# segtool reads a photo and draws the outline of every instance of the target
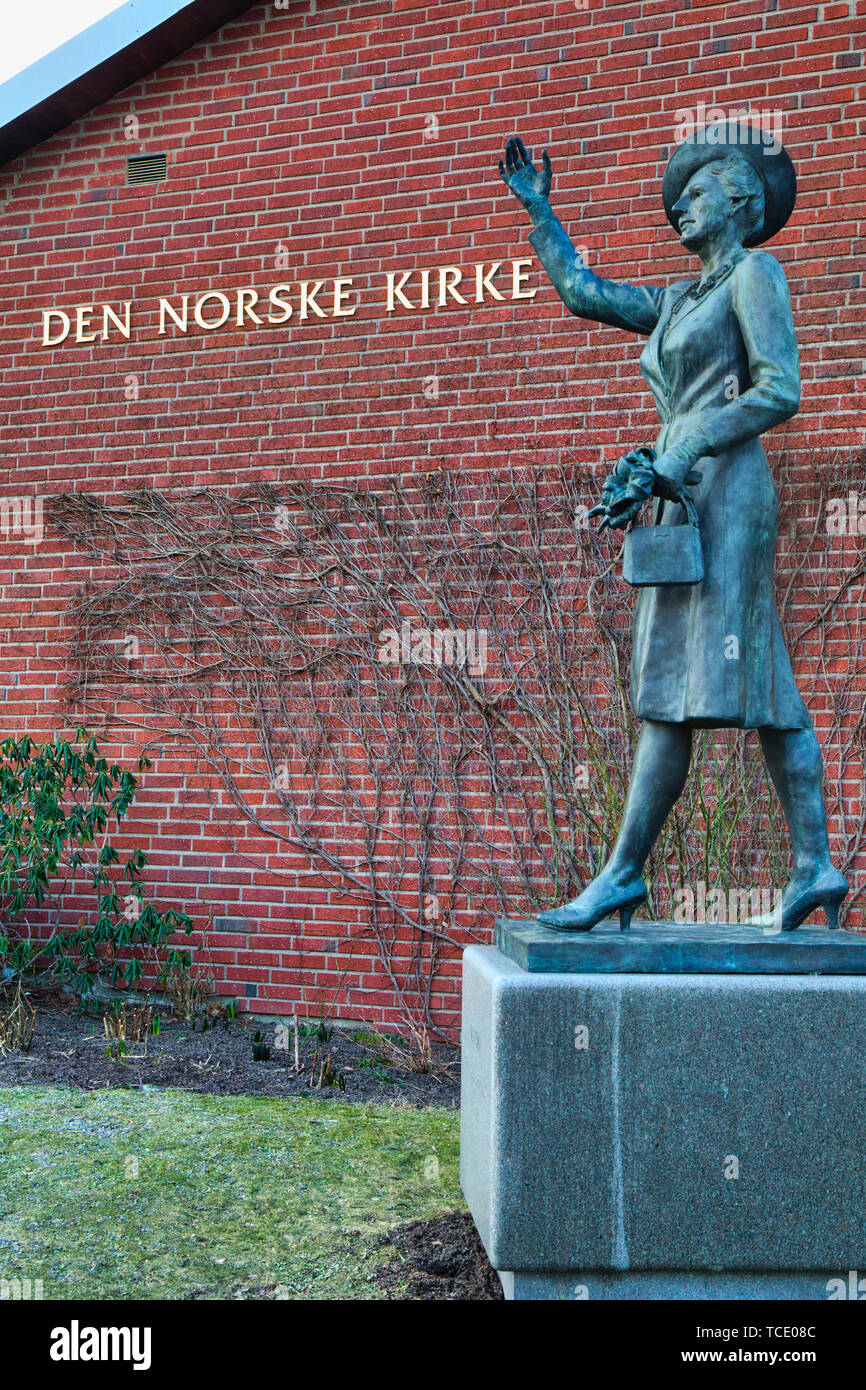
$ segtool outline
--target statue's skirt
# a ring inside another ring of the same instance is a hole
[[[631,704],[638,718],[716,727],[800,729],[811,723],[796,686],[775,605],[773,578],[778,521],[778,496],[760,439],[752,439],[725,454],[702,458],[696,466],[703,480],[692,489],[699,516],[705,575],[698,585],[644,588],[639,592],[635,614],[631,666]],[[659,502],[666,523],[686,523],[682,508]]]

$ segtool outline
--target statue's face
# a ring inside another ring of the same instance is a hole
[[[712,242],[715,237],[725,231],[735,211],[732,200],[719,179],[708,167],[704,166],[692,175],[672,209],[677,218],[682,243],[687,249],[696,251]]]

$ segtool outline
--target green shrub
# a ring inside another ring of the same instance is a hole
[[[135,797],[140,778],[100,756],[96,738],[79,727],[71,743],[56,735],[51,743],[38,744],[28,737],[0,742],[0,963],[5,981],[29,971],[46,971],[72,984],[76,992],[86,994],[99,974],[106,971],[113,985],[121,975],[128,989],[135,987],[143,975],[148,954],[162,974],[190,967],[189,952],[170,946],[171,938],[182,929],[189,936],[193,926],[190,916],[146,900],[141,875],[148,859],[137,847],[123,861],[107,835],[112,822],[119,826]],[[42,939],[33,939],[25,917],[28,908],[41,906],[46,898],[82,880],[89,881],[98,900],[95,924],[87,925],[83,919],[75,929],[53,929]],[[138,761],[139,774],[152,763],[144,755]]]

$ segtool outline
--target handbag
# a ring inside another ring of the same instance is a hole
[[[704,568],[698,517],[693,498],[686,492],[681,490],[676,499],[686,512],[687,524],[660,524],[658,518],[653,526],[632,527],[625,533],[622,576],[627,582],[636,587],[683,585],[694,585],[704,578]]]

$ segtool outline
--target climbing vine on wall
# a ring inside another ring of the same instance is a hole
[[[558,468],[524,468],[480,482],[443,471],[372,488],[306,483],[176,493],[141,491],[114,505],[82,493],[54,498],[50,519],[100,570],[69,603],[67,697],[76,719],[134,724],[179,736],[216,780],[231,820],[309,864],[326,883],[361,906],[359,936],[373,941],[403,1015],[414,1028],[429,1024],[431,994],[443,954],[486,935],[493,915],[527,914],[574,894],[602,864],[619,824],[636,728],[626,700],[631,596],[618,575],[618,539],[599,540],[585,521],[600,484],[594,469],[570,463]],[[864,562],[862,537],[829,538],[825,526],[828,487],[843,494],[862,474],[862,459],[815,466],[783,515],[780,606],[794,657],[809,656],[803,693],[824,712],[829,808],[844,868],[854,869],[863,850],[864,822],[845,787],[864,767]],[[721,730],[696,735],[694,772],[650,864],[654,914],[669,915],[681,885],[785,882],[782,814],[767,786],[756,737]]]

